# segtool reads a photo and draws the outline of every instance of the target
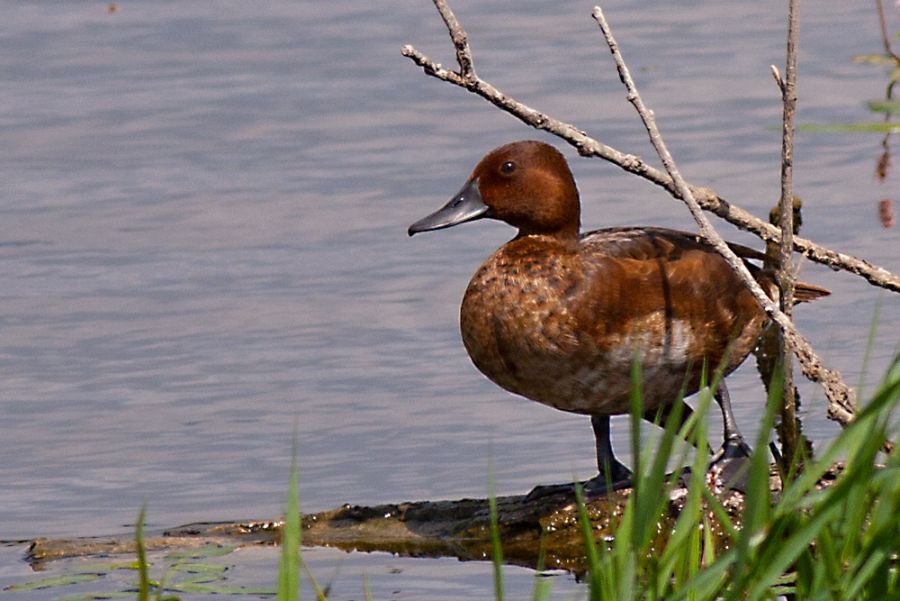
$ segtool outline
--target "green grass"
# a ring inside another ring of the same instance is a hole
[[[897,564],[900,547],[900,464],[896,453],[884,459],[884,466],[876,465],[900,395],[900,362],[895,361],[874,397],[837,439],[789,483],[776,503],[770,497],[768,459],[765,452],[768,433],[781,402],[776,393],[770,399],[752,460],[741,526],[731,523],[724,509],[699,478],[691,478],[685,505],[664,548],[653,548],[656,524],[660,524],[667,504],[660,501],[660,480],[672,450],[671,423],[655,451],[653,466],[636,474],[636,485],[613,541],[608,545],[595,541],[583,502],[579,501],[587,559],[590,600],[664,599],[669,600],[762,600],[789,593],[795,599],[873,600],[900,599]],[[816,483],[838,458],[846,457],[846,468],[833,486],[818,491]],[[715,516],[727,532],[726,551],[717,556],[710,532],[710,515]],[[696,430],[702,441],[708,398],[701,397]],[[693,473],[704,473],[705,456],[696,453]]]
[[[282,601],[300,601],[300,555],[301,533],[298,485],[296,441],[295,437],[287,502],[284,521],[281,534],[281,550],[277,588],[277,600]]]
[[[490,529],[492,544],[492,555],[494,590],[494,597],[496,601],[503,601],[504,597],[504,582],[502,565],[503,561],[502,545],[499,532],[497,506],[495,492],[495,484],[493,470],[493,463],[491,462],[489,469],[488,487],[489,491],[489,507]]]

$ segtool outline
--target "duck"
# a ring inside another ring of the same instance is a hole
[[[698,234],[659,227],[615,227],[582,232],[580,196],[564,154],[551,145],[532,139],[502,145],[482,157],[460,190],[444,206],[408,227],[409,236],[484,219],[499,220],[517,229],[515,236],[484,261],[472,277],[462,299],[459,317],[462,342],[477,370],[506,391],[563,411],[591,416],[598,473],[583,485],[593,496],[631,486],[633,473],[615,457],[610,436],[610,416],[631,413],[632,367],[638,361],[643,418],[651,420],[678,408],[683,422],[691,409],[680,400],[699,391],[706,381],[706,370],[722,370],[714,395],[723,415],[723,443],[712,462],[749,457],[750,451],[736,423],[724,377],[734,371],[754,349],[769,319],[740,278],[715,249]],[[728,244],[771,298],[779,294],[773,274],[751,263],[765,255],[746,246]],[[830,294],[826,289],[798,281],[795,296],[800,302]]]

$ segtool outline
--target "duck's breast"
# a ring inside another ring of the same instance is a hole
[[[531,236],[531,240],[515,240],[499,250],[484,263],[474,275],[465,293],[460,314],[461,332],[466,349],[477,368],[494,382],[507,390],[563,410],[589,414],[627,412],[630,353],[607,355],[593,337],[596,331],[582,322],[584,295],[591,277],[577,253],[563,245]]]

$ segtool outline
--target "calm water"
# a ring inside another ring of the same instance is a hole
[[[504,225],[484,222],[409,240],[404,229],[456,191],[482,153],[509,140],[541,136],[471,95],[425,76],[398,52],[407,41],[449,66],[453,56],[439,17],[426,1],[354,2],[123,2],[114,15],[98,2],[8,4],[0,28],[0,347],[0,539],[124,533],[144,502],[152,528],[194,521],[273,517],[280,513],[296,425],[301,465],[301,499],[306,511],[353,503],[483,496],[492,455],[499,493],[524,492],[535,484],[593,475],[592,436],[586,419],[513,398],[482,378],[469,363],[457,332],[458,303],[469,277],[483,258],[512,235]],[[760,215],[766,213],[778,194],[780,103],[768,66],[783,63],[783,2],[679,2],[640,6],[616,0],[604,6],[640,87],[685,175]],[[456,0],[453,5],[470,35],[480,74],[526,103],[577,124],[620,150],[653,156],[585,3],[520,2],[515,5]],[[898,230],[878,226],[876,202],[897,195],[899,175],[879,184],[872,175],[881,149],[879,135],[800,134],[796,154],[796,189],[806,202],[804,236],[899,271]],[[851,63],[854,54],[878,52],[877,20],[869,4],[829,0],[802,7],[800,123],[846,123],[871,120],[863,102],[880,97],[887,79],[882,68]],[[802,277],[833,289],[833,297],[798,310],[798,324],[829,363],[856,384],[874,305],[883,304],[867,382],[870,389],[900,342],[900,302],[857,279],[805,263]],[[585,201],[585,227],[641,223],[691,228],[686,211],[660,191],[601,162],[579,159],[567,149]],[[763,399],[752,361],[730,379],[739,421],[751,434]],[[822,442],[835,434],[815,386],[804,386],[807,431]],[[470,583],[487,573],[483,565],[434,563],[467,599]],[[412,577],[397,588],[447,599],[448,585],[429,587]],[[349,559],[374,575],[404,560]],[[0,577],[25,570],[5,552]],[[627,432],[621,426],[615,441],[625,459]],[[349,567],[340,577],[359,583],[359,572]],[[723,224],[731,240],[752,240]]]

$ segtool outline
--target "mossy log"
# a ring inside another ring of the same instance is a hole
[[[302,542],[304,546],[329,546],[349,551],[384,552],[417,557],[454,557],[464,560],[483,560],[491,557],[489,499],[461,499],[456,500],[407,502],[372,506],[344,505],[334,509],[302,516]],[[545,567],[582,571],[585,546],[573,492],[563,490],[535,498],[522,495],[497,497],[498,522],[505,562],[535,568],[542,548]],[[207,544],[245,545],[278,543],[283,521],[246,521],[190,524],[145,535],[145,546],[148,551],[197,547]],[[27,558],[37,570],[43,562],[66,557],[135,553],[135,542],[130,536],[65,539],[35,539],[30,546]],[[586,507],[597,544],[607,544],[614,539],[617,524],[634,489],[626,488],[586,502]],[[664,544],[680,513],[688,490],[680,484],[672,488],[664,515],[657,525],[658,544]],[[743,493],[726,490],[718,496],[732,521],[739,526],[744,500]],[[830,483],[843,468],[837,463],[822,480],[823,485]],[[773,465],[770,481],[773,493],[780,491],[780,480],[775,474]],[[719,524],[712,518],[714,540],[723,542]]]

